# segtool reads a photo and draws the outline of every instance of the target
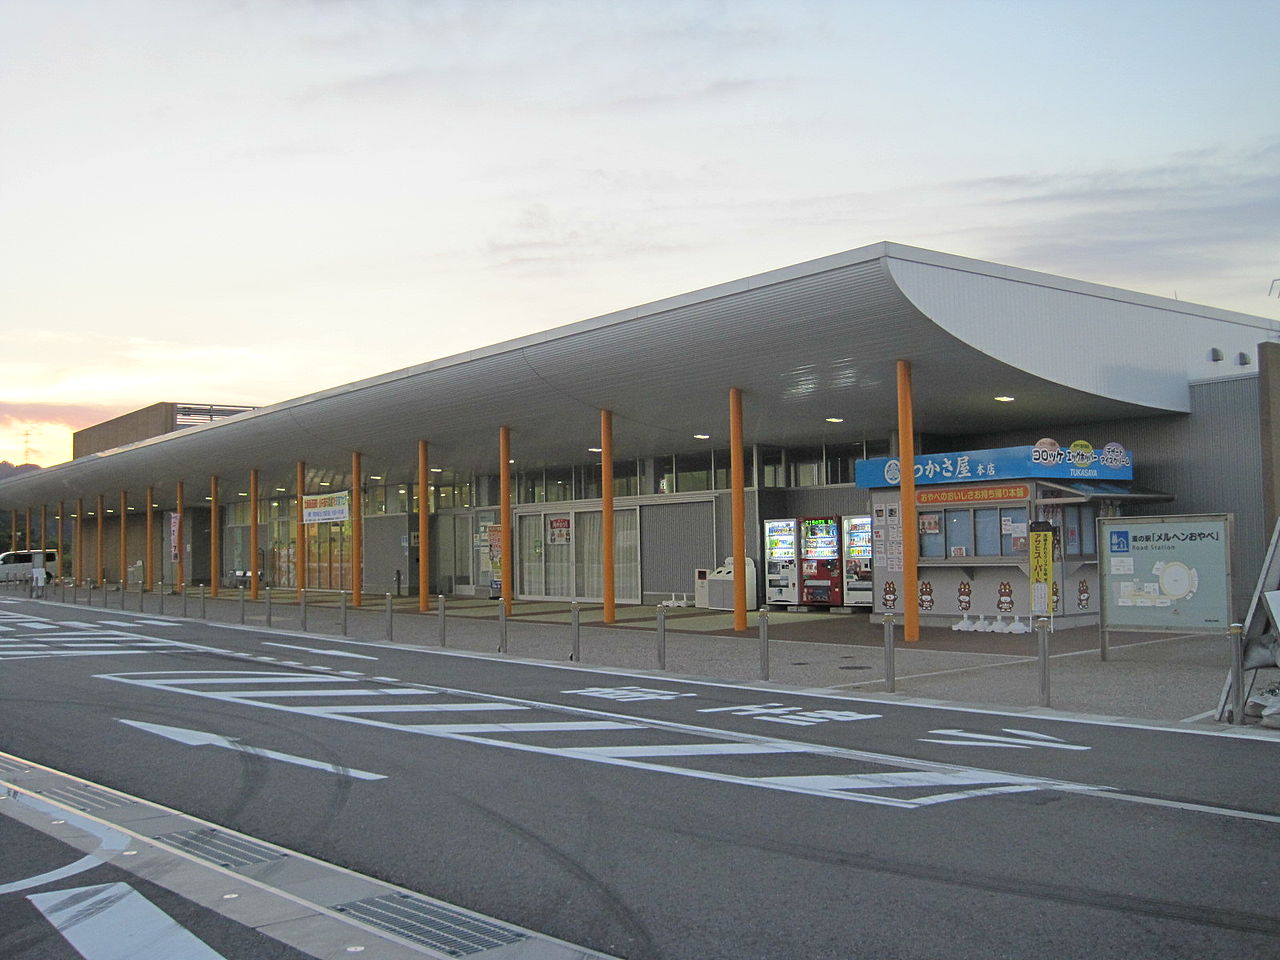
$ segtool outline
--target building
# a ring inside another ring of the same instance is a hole
[[[74,542],[78,577],[116,582],[132,570],[146,581],[272,584],[379,592],[485,594],[506,572],[515,596],[648,603],[693,591],[694,570],[715,567],[738,550],[757,566],[759,598],[767,591],[762,522],[771,518],[870,514],[878,493],[855,482],[858,460],[898,456],[900,360],[910,370],[915,453],[926,455],[1027,448],[1048,437],[1103,452],[1112,443],[1132,460],[1132,484],[1027,492],[1027,513],[1063,506],[1041,501],[1070,495],[1078,530],[1098,511],[1233,512],[1236,603],[1246,599],[1274,517],[1277,418],[1271,411],[1280,322],[891,243],[881,243],[636,307],[83,456],[37,473],[0,482],[0,504],[16,521],[45,509]],[[974,565],[986,516],[974,516],[970,553],[927,558],[938,567]],[[950,593],[924,612],[945,622],[959,613]],[[741,427],[742,489],[733,483],[734,425]],[[1015,570],[1026,562],[1014,553],[997,561]],[[756,596],[737,603],[741,624]],[[922,516],[923,538],[942,530]],[[513,522],[500,524],[505,501]]]

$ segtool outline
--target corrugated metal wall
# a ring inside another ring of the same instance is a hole
[[[717,566],[715,509],[712,500],[645,505],[640,507],[642,587],[647,600],[650,595],[668,595],[672,593],[693,593],[694,570],[698,568],[713,568]]]
[[[1210,513],[1233,513],[1232,584],[1236,616],[1245,615],[1271,533],[1266,529],[1263,504],[1258,377],[1248,376],[1190,385],[1191,414],[1051,427],[1042,432],[1065,442],[1084,437],[1097,444],[1117,440],[1135,454],[1135,483],[1175,495],[1175,502],[1128,507],[1125,513],[1153,515]],[[977,436],[966,440],[958,449],[978,449],[1035,442],[1027,433]]]

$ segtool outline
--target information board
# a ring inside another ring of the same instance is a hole
[[[1231,514],[1104,518],[1098,520],[1099,573],[1103,632],[1117,630],[1204,633],[1226,633],[1231,621],[1230,544]]]

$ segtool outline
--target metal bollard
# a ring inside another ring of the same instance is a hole
[[[265,624],[269,629],[272,625],[273,609],[272,592],[272,588],[268,585],[265,589]]]
[[[884,634],[885,678],[887,692],[896,692],[895,636],[895,619],[893,614],[885,613],[882,618]]]
[[[500,597],[499,600],[499,641],[498,652],[506,654],[508,650],[508,643],[507,620],[505,599]]]
[[[760,646],[760,680],[766,680],[770,679],[770,662],[768,632],[769,626],[769,618],[767,610],[761,610],[758,619]]]
[[[240,585],[239,592],[239,621],[242,626],[245,622],[245,587]]]
[[[446,597],[440,594],[437,599],[438,604],[437,609],[439,632],[439,643],[442,648],[446,647]]]
[[[658,670],[666,670],[666,608],[659,604],[656,609],[656,638],[656,658]]]
[[[138,612],[141,613],[145,612],[144,607],[145,603],[144,598],[144,582],[140,578],[138,585]]]
[[[78,581],[73,580],[72,587],[72,605],[76,605],[78,602]]]
[[[581,662],[581,654],[580,615],[580,604],[576,601],[571,602],[570,621],[570,626],[572,646],[572,650],[570,660],[574,662]]]
[[[163,615],[164,613],[164,608],[165,586],[163,579],[161,579],[156,592],[158,601],[158,614]]]
[[[388,592],[385,596],[385,618],[386,640],[389,644],[393,642],[393,617],[392,594]]]
[[[341,635],[346,637],[348,628],[347,595],[343,590],[340,594],[340,607],[341,629]]]
[[[1236,725],[1242,725],[1244,721],[1244,702],[1243,669],[1244,657],[1243,624],[1239,623],[1231,623],[1229,630],[1229,635],[1231,642],[1231,658],[1232,713],[1231,722]]]
[[[206,587],[202,584],[200,587],[200,617],[202,620],[207,619],[206,592]]]
[[[181,607],[181,615],[184,619],[188,617],[188,594],[187,585],[183,583],[180,590],[182,600]]]
[[[1039,681],[1040,705],[1047,708],[1050,704],[1049,646],[1048,633],[1050,622],[1047,617],[1039,617],[1036,622],[1036,629],[1038,637],[1039,655]]]
[[[303,588],[299,590],[300,600],[300,626],[302,632],[307,632],[308,624],[307,591]]]

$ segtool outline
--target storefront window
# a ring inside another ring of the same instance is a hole
[[[546,494],[546,500],[558,502],[572,499],[573,493],[573,470],[569,467],[564,468],[550,469],[545,472]]]
[[[796,487],[818,486],[823,476],[823,452],[821,447],[814,448],[793,448],[788,451],[791,465],[792,485]]]
[[[974,510],[975,543],[977,556],[1000,556],[1000,527],[999,510],[995,508],[983,508]]]
[[[945,512],[946,534],[946,555],[950,557],[966,557],[974,554],[974,543],[972,513],[969,509],[950,509]]]
[[[366,516],[386,513],[386,487],[378,485],[367,488],[363,500],[363,512]]]
[[[653,458],[655,483],[655,493],[663,494],[675,492],[674,456],[662,456]]]
[[[615,497],[626,496],[634,496],[639,494],[639,483],[637,462],[632,460],[614,462],[613,467],[614,476],[613,485]]]
[[[546,501],[545,479],[542,470],[528,472],[523,472],[518,475],[517,482],[517,499],[519,503],[529,503],[542,502]]]
[[[920,557],[937,558],[945,557],[945,537],[942,524],[943,516],[942,512],[923,512],[918,515],[919,541]]]
[[[575,479],[575,499],[595,499],[601,497],[601,465],[597,462],[576,467],[574,471]]]
[[[781,487],[786,485],[786,479],[784,471],[784,460],[783,451],[778,447],[758,447],[761,460],[760,486],[765,487]]]
[[[1001,555],[1006,556],[1022,555],[1027,553],[1027,509],[1023,507],[1000,509],[1001,527]]]
[[[675,459],[677,472],[676,479],[676,488],[678,492],[703,491],[711,489],[712,479],[712,456],[709,452],[678,454]]]
[[[713,476],[713,488],[718,490],[731,489],[731,451],[727,449],[714,451],[713,458],[714,467]],[[744,487],[751,487],[755,485],[753,466],[754,449],[747,446],[744,450]]]
[[[1098,514],[1097,506],[1093,504],[1087,504],[1080,507],[1081,545],[1081,555],[1088,556],[1097,555],[1096,536],[1096,528],[1095,524]]]

